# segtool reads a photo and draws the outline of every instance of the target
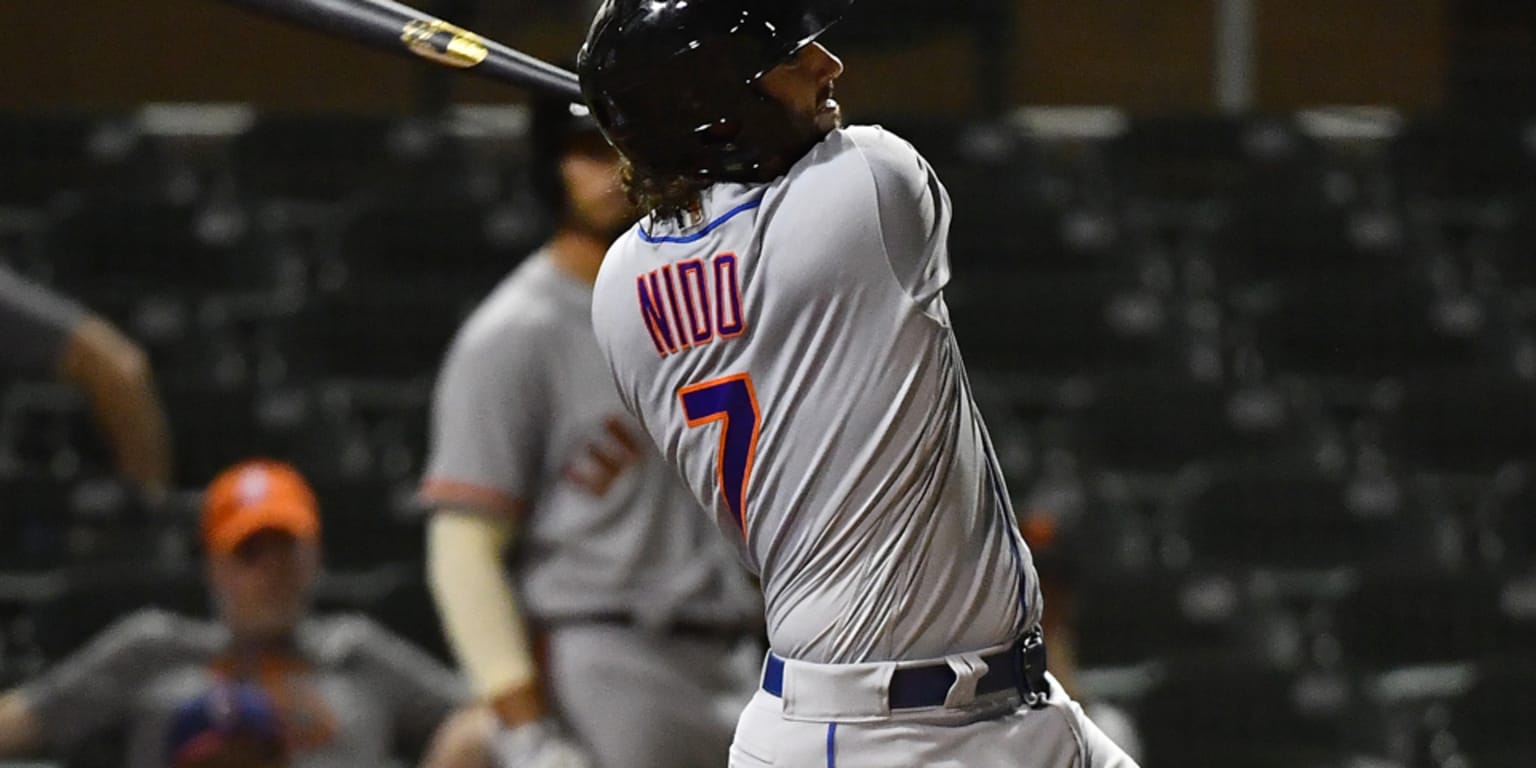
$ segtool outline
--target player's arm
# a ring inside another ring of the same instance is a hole
[[[484,700],[505,724],[513,726],[543,718],[545,709],[538,692],[537,675],[527,629],[508,577],[504,557],[515,531],[511,517],[492,516],[463,509],[445,508],[435,512],[428,529],[428,578],[443,628],[461,668],[478,699]]]
[[[476,707],[459,711],[442,725],[436,734],[421,763],[422,768],[491,768],[494,764],[490,748],[491,741],[498,727],[496,717],[488,707]]]
[[[471,719],[451,724],[431,750],[434,768],[459,768],[472,765],[484,754],[499,768],[514,768],[536,758],[543,764],[585,768],[589,763],[584,751],[552,728],[540,690],[528,633],[501,560],[511,541],[516,513],[492,516],[449,507],[438,510],[429,526],[429,578],[445,632],[466,676],[489,714],[486,719]],[[468,742],[479,734],[486,738],[476,746]]]
[[[136,482],[153,495],[164,491],[169,483],[171,459],[168,432],[145,352],[105,321],[94,316],[76,304],[10,272],[0,268],[0,369],[23,375],[52,378],[73,385],[87,396],[97,421],[111,444],[120,473]]]
[[[169,614],[147,609],[124,618],[34,680],[0,696],[0,758],[35,756],[53,749],[68,750],[92,737],[102,728],[121,721],[135,693],[171,659],[177,655],[176,642],[187,634]]]
[[[538,346],[547,335],[507,314],[494,293],[489,307],[473,316],[455,340],[439,375],[434,394],[429,466],[420,497],[434,512],[428,527],[428,577],[445,633],[476,696],[494,710],[504,724],[514,727],[543,717],[529,634],[504,562],[524,507],[522,500],[538,484],[544,456],[547,410],[539,405],[551,401],[542,361],[553,352]]]
[[[25,697],[18,691],[10,691],[0,696],[0,758],[15,758],[35,755],[41,748],[43,741],[43,731],[37,715],[29,705]]]
[[[70,334],[59,361],[58,378],[79,388],[89,400],[94,417],[112,447],[118,472],[136,483],[153,498],[167,491],[171,477],[171,448],[167,421],[156,391],[153,375],[145,352],[103,320],[89,316],[76,325]]]

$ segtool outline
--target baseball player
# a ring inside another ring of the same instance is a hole
[[[113,447],[118,473],[136,483],[150,500],[162,499],[172,478],[172,454],[167,423],[145,351],[108,322],[66,299],[0,265],[0,382],[12,376],[56,380],[76,387],[88,398],[93,414]]]
[[[770,646],[758,692],[738,720],[731,766],[1134,766],[1045,673],[1038,577],[1018,530],[990,441],[971,394],[942,294],[948,276],[949,198],[929,166],[908,143],[877,127],[843,127],[833,89],[843,64],[814,40],[846,10],[852,0],[607,0],[596,16],[578,62],[584,94],[605,134],[625,156],[627,187],[648,214],[610,248],[594,290],[593,324],[624,401],[762,581]]]
[[[507,768],[586,765],[588,754],[600,768],[683,768],[724,764],[736,711],[754,694],[753,650],[741,653],[744,636],[761,634],[761,605],[744,572],[698,510],[697,503],[621,406],[590,327],[592,283],[608,246],[636,217],[617,183],[618,157],[582,109],[559,101],[536,104],[531,125],[534,188],[557,216],[555,235],[497,287],[461,328],[442,366],[433,405],[431,457],[421,496],[435,511],[428,531],[429,575],[444,627],[468,679],[501,718],[497,752]]]

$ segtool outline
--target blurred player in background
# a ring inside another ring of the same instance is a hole
[[[173,468],[167,420],[156,395],[153,375],[144,351],[101,318],[0,265],[0,374],[54,380],[72,385],[86,395],[97,424],[104,430],[114,454],[118,473],[137,483],[152,501],[167,492]]]
[[[279,715],[270,697],[258,686],[248,683],[222,683],[179,706],[171,720],[166,751],[166,768],[288,768],[290,762]]]
[[[972,396],[942,293],[948,281],[949,197],[927,162],[907,142],[877,127],[843,127],[833,88],[843,63],[814,40],[843,14],[852,0],[607,0],[594,21],[579,62],[584,93],[606,135],[626,155],[628,189],[649,214],[614,244],[604,263],[594,291],[593,324],[623,399],[762,580],[771,647],[759,691],[739,719],[729,765],[866,768],[912,765],[1082,767],[1135,765],[1046,674],[1038,577],[1019,531],[991,442]]]
[[[582,109],[556,100],[536,103],[531,124],[533,186],[558,223],[553,237],[501,283],[462,327],[439,373],[433,412],[432,451],[421,496],[435,511],[429,530],[429,575],[447,635],[477,693],[498,712],[501,764],[507,768],[578,766],[593,758],[600,768],[689,768],[724,764],[735,710],[752,694],[754,669],[742,670],[741,640],[760,631],[759,608],[745,575],[699,513],[696,503],[623,409],[597,348],[589,320],[592,285],[607,247],[635,218],[617,180],[618,158]]]
[[[298,472],[280,462],[254,461],[231,467],[214,480],[205,496],[202,518],[208,584],[219,621],[214,624],[150,609],[126,617],[49,672],[0,698],[0,758],[33,754],[68,754],[104,729],[126,727],[129,751],[120,764],[133,768],[160,768],[168,763],[166,733],[179,704],[217,684],[244,680],[258,686],[275,702],[294,767],[311,768],[388,764],[398,743],[421,750],[443,725],[428,765],[484,767],[485,746],[471,726],[480,714],[465,707],[466,694],[450,669],[361,616],[313,616],[308,603],[318,573],[320,524],[315,496]]]

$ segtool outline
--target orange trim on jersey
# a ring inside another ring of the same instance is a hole
[[[750,373],[740,373],[681,387],[676,394],[679,399],[692,392],[739,380],[744,383],[754,414],[753,424],[738,496],[740,500],[739,524],[744,536],[747,530],[747,491],[755,460],[755,454],[760,434],[761,412]],[[729,500],[725,493],[726,482],[724,476],[725,452],[730,424],[729,413],[722,411],[697,419],[687,420],[687,426],[693,428],[717,421],[722,421],[717,447],[716,470],[717,483],[728,506]]]
[[[453,507],[457,505],[468,505],[471,511],[482,511],[508,518],[516,518],[522,514],[524,504],[519,498],[500,490],[476,484],[437,478],[429,478],[422,483],[418,496],[421,500],[430,506],[437,508]]]

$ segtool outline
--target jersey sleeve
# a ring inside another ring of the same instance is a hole
[[[478,323],[473,320],[458,335],[444,361],[435,387],[431,417],[431,442],[427,473],[421,488],[421,500],[432,509],[451,506],[498,515],[510,514],[537,492],[536,485],[543,458],[547,394],[541,348],[544,339],[536,330],[515,322]]]
[[[56,750],[68,752],[102,729],[118,724],[127,717],[145,683],[161,672],[168,653],[184,637],[174,616],[157,611],[145,611],[130,616],[114,624],[80,650],[66,658],[41,677],[23,686],[20,693],[38,723],[42,725],[47,743]]]
[[[0,266],[0,371],[28,377],[49,378],[53,376],[69,336],[85,316],[84,310],[76,304]]]
[[[848,129],[848,134],[862,156],[874,182],[880,232],[887,258],[896,280],[918,305],[926,310],[948,282],[950,273],[947,245],[951,208],[949,195],[927,162],[910,143],[882,128],[862,126]]]

